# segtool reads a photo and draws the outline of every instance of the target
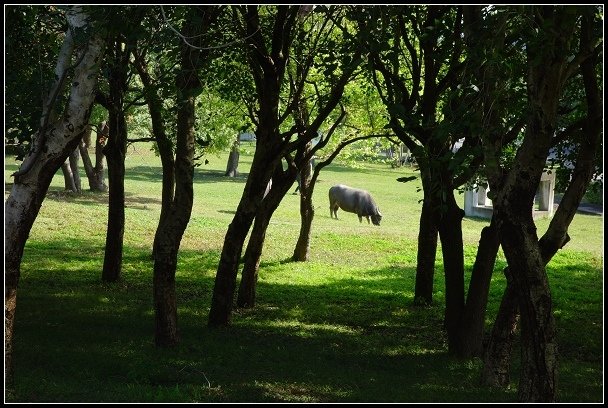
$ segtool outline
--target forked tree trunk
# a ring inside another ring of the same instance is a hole
[[[212,6],[201,6],[190,10],[182,28],[184,34],[191,37],[195,47],[182,44],[180,59],[180,69],[176,77],[177,93],[177,127],[175,161],[173,157],[172,144],[167,136],[162,118],[162,100],[156,90],[141,56],[135,56],[135,64],[146,90],[146,96],[152,120],[154,133],[160,151],[163,169],[162,204],[161,214],[154,241],[153,252],[154,261],[153,294],[155,314],[155,345],[161,347],[172,347],[180,342],[175,285],[179,246],[190,219],[193,205],[193,189],[195,138],[195,98],[204,90],[197,73],[201,66],[207,61],[208,49],[204,50],[206,34],[218,16],[219,8]]]
[[[570,240],[568,229],[593,175],[594,159],[600,150],[602,138],[602,113],[600,91],[596,77],[595,68],[598,56],[594,55],[581,64],[586,94],[588,111],[586,122],[583,128],[585,133],[575,163],[575,168],[560,204],[552,219],[546,232],[539,241],[539,245],[543,261],[546,265],[552,258]],[[489,385],[506,386],[509,381],[510,359],[510,352],[513,335],[505,335],[514,331],[515,323],[519,317],[514,289],[509,283],[510,279],[508,268],[504,271],[508,279],[508,284],[499,313],[499,317],[495,322],[492,336],[484,357],[484,369],[482,379],[484,383]],[[590,42],[590,26],[587,20],[583,18],[583,41]]]
[[[238,207],[226,233],[215,280],[213,295],[208,324],[210,327],[225,326],[230,324],[239,263],[244,243],[263,198],[274,168],[278,164],[260,142],[264,137],[260,137],[262,132],[258,130],[258,143],[246,185]]]
[[[274,212],[295,181],[296,169],[275,172],[273,176],[273,182],[272,187],[264,199],[256,215],[253,227],[245,253],[243,270],[237,298],[237,306],[244,308],[251,308],[255,306],[256,292],[256,288],[259,272],[259,267],[265,239],[265,235],[270,221]]]
[[[484,348],[485,317],[491,278],[500,244],[498,237],[498,233],[493,221],[482,229],[475,262],[472,271],[465,305],[462,315],[460,324],[453,339],[453,353],[462,358],[482,357]]]
[[[83,165],[88,181],[90,191],[104,192],[108,190],[105,184],[104,166],[103,162],[104,158],[102,150],[103,146],[100,142],[100,133],[97,134],[95,149],[96,163],[94,167],[91,161],[88,151],[90,140],[91,128],[87,130],[89,137],[87,142],[83,139],[82,143],[79,146],[80,156],[82,157]]]
[[[177,303],[175,291],[175,275],[177,267],[177,255],[182,237],[190,219],[193,201],[194,147],[195,97],[191,96],[183,99],[178,109],[177,147],[175,165],[175,199],[161,217],[155,238],[153,251],[154,261],[154,282],[155,332],[155,342],[157,346],[165,347],[172,346],[178,343],[180,338],[177,323]],[[193,80],[182,84],[181,89],[192,89],[195,84]],[[186,59],[183,64],[187,63]]]
[[[15,179],[9,196],[5,203],[5,378],[8,385],[13,382],[13,351],[14,323],[17,301],[17,289],[20,273],[20,266],[25,245],[33,224],[38,214],[53,176],[68,156],[78,145],[89,120],[97,78],[96,69],[99,65],[103,49],[103,41],[98,37],[93,36],[87,39],[87,46],[78,48],[79,52],[75,59],[78,63],[75,67],[71,67],[71,59],[74,48],[74,38],[72,33],[88,26],[89,19],[80,6],[70,6],[66,14],[69,28],[66,32],[63,47],[57,62],[55,73],[56,83],[43,112],[43,123],[53,108],[56,98],[63,90],[68,70],[73,68],[72,88],[65,109],[65,115],[56,121],[44,123],[38,136],[32,144],[32,149],[24,161],[19,171],[14,174]]]

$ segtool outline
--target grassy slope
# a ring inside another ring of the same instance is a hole
[[[182,344],[173,350],[156,350],[153,345],[152,270],[150,250],[160,210],[160,163],[144,146],[136,146],[127,157],[125,250],[121,283],[108,285],[100,282],[107,212],[107,196],[87,192],[80,196],[63,193],[61,173],[56,176],[27,243],[20,282],[15,341],[16,385],[7,395],[8,401],[33,402],[213,402],[307,401],[354,402],[514,402],[518,375],[516,354],[511,390],[490,390],[477,387],[480,361],[460,362],[447,356],[441,325],[443,316],[443,282],[439,250],[434,307],[419,309],[412,306],[419,214],[420,182],[396,183],[395,178],[415,174],[408,168],[394,169],[376,164],[355,170],[334,164],[323,171],[313,197],[316,210],[309,263],[288,263],[299,231],[299,196],[288,194],[274,216],[268,230],[258,285],[258,304],[254,310],[235,311],[230,329],[208,330],[206,323],[215,273],[225,232],[240,197],[252,156],[243,153],[239,169],[243,174],[233,181],[222,177],[227,157],[209,156],[210,163],[195,169],[195,201],[191,221],[182,241],[177,276],[179,316]],[[559,401],[597,402],[603,399],[603,296],[602,292],[603,218],[577,213],[570,230],[572,240],[552,261],[548,269],[552,288],[560,351]],[[327,189],[338,182],[370,190],[384,216],[381,227],[359,223],[356,215],[339,212],[339,221],[329,217]],[[488,221],[464,219],[467,266],[472,266],[480,230]],[[502,255],[493,278],[487,320],[489,328],[504,288]],[[5,181],[16,166],[7,158]],[[539,235],[547,228],[548,220],[537,221]]]

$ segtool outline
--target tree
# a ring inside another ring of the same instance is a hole
[[[261,25],[259,6],[239,6],[238,10],[245,22],[249,48],[251,69],[259,99],[258,122],[256,132],[257,143],[250,172],[240,201],[232,221],[229,226],[225,238],[216,275],[208,324],[212,327],[229,324],[239,261],[244,241],[257,211],[264,197],[266,188],[282,156],[283,140],[279,132],[279,124],[278,105],[283,78],[293,36],[293,32],[299,7],[277,6],[274,14],[270,8],[263,11],[271,14],[270,25],[270,36],[268,44],[263,35],[267,32]],[[270,49],[266,49],[266,44],[270,45]]]
[[[478,85],[479,97],[476,104],[476,133],[480,135],[484,157],[484,173],[490,185],[494,209],[491,227],[495,228],[509,265],[505,272],[508,282],[484,359],[484,383],[503,386],[508,379],[508,365],[510,346],[517,320],[514,310],[522,307],[527,310],[521,313],[522,331],[522,373],[519,390],[520,401],[555,401],[557,367],[555,330],[551,309],[551,296],[544,266],[551,256],[536,237],[531,208],[549,150],[556,141],[580,126],[583,121],[566,119],[565,131],[558,131],[559,103],[563,91],[580,64],[588,58],[593,48],[592,41],[582,41],[577,52],[574,43],[578,22],[585,14],[582,9],[557,7],[485,9],[473,6],[467,9],[470,33],[467,51],[481,61],[471,72],[471,83]],[[555,251],[565,243],[564,213],[575,213],[578,202],[573,207],[561,209],[552,222],[547,235],[541,241],[550,242]],[[510,149],[508,145],[522,129],[516,126],[511,129],[505,127],[506,112],[519,115],[518,121],[525,125],[523,134],[517,138],[514,154],[504,154]],[[550,29],[555,24],[561,27],[558,33]],[[527,91],[518,96],[517,88]]]
[[[376,7],[366,11],[355,10],[351,16],[361,27],[367,27],[371,34],[365,43],[369,51],[369,65],[371,79],[386,107],[390,127],[400,140],[408,147],[419,166],[423,188],[423,196],[418,241],[415,304],[427,304],[432,302],[434,271],[438,237],[440,238],[445,278],[445,293],[446,303],[444,325],[447,331],[449,352],[457,355],[470,356],[481,352],[482,330],[462,330],[464,318],[483,323],[483,317],[494,257],[498,246],[480,247],[490,253],[480,252],[477,266],[469,288],[468,306],[465,302],[464,281],[464,256],[462,236],[462,219],[465,213],[456,202],[455,191],[469,181],[481,163],[481,153],[478,140],[469,124],[462,119],[472,104],[465,99],[467,89],[462,89],[462,78],[468,64],[476,64],[464,53],[462,8],[446,6],[421,6],[417,7]],[[456,142],[463,140],[462,147],[455,149]]]
[[[527,59],[526,71],[528,111],[526,130],[513,162],[509,167],[495,159],[503,147],[497,129],[487,129],[481,133],[485,156],[485,169],[493,194],[494,214],[508,267],[505,271],[508,282],[485,361],[484,374],[502,383],[508,374],[505,364],[510,352],[510,342],[516,320],[515,309],[519,310],[521,326],[522,349],[522,370],[518,392],[519,401],[551,402],[556,400],[558,361],[551,293],[545,267],[553,255],[569,240],[567,229],[593,172],[593,160],[601,143],[601,116],[597,67],[597,56],[600,48],[599,25],[594,23],[595,7],[565,7],[542,6],[526,8],[522,13],[529,29],[523,36]],[[539,241],[530,210],[550,147],[565,134],[570,134],[575,129],[584,131],[579,156],[564,205],[559,207],[546,234]],[[562,132],[558,129],[559,103],[567,84],[581,71],[585,89],[587,110],[586,117],[573,123]],[[578,50],[575,45],[576,35],[581,39]],[[483,114],[491,114],[487,105]],[[560,31],[552,30],[553,26],[560,26]]]
[[[296,37],[291,50],[296,55],[287,66],[287,73],[289,80],[284,112],[280,113],[281,122],[291,117],[293,120],[291,129],[281,135],[288,142],[291,134],[297,136],[294,141],[286,145],[282,153],[282,160],[286,165],[280,164],[275,167],[272,177],[272,188],[265,194],[261,204],[255,214],[255,220],[244,258],[244,263],[237,301],[238,307],[253,307],[255,302],[255,289],[265,233],[272,215],[295,180],[299,171],[307,166],[315,152],[327,143],[334,130],[329,131],[314,149],[310,147],[312,139],[317,137],[321,125],[327,121],[333,121],[332,129],[341,121],[343,114],[337,119],[329,118],[341,99],[345,86],[353,76],[361,61],[360,50],[350,48],[354,43],[343,42],[337,43],[331,31],[336,29],[329,23],[334,19],[341,19],[337,8],[320,8],[311,15],[310,8],[302,7],[299,11]],[[304,98],[311,99],[310,105],[316,106],[314,110],[304,110],[303,105]],[[335,59],[328,58],[331,48],[334,52],[334,57],[340,55],[337,67]],[[315,93],[307,93],[306,88],[310,83],[314,83]],[[325,81],[317,75],[322,72],[326,73]],[[254,116],[253,121],[258,121]]]
[[[252,44],[250,51],[250,65],[255,84],[259,107],[255,116],[256,130],[256,150],[245,188],[234,218],[227,232],[216,277],[209,321],[210,326],[229,325],[240,255],[245,238],[254,219],[259,217],[258,239],[254,239],[258,248],[250,251],[252,262],[245,261],[244,280],[254,283],[257,269],[248,269],[247,265],[257,265],[263,239],[262,234],[273,211],[295,180],[298,169],[304,164],[303,147],[316,136],[318,129],[339,102],[342,90],[358,64],[355,57],[347,61],[340,72],[326,71],[333,84],[311,125],[305,130],[295,124],[288,128],[287,120],[296,107],[294,95],[302,92],[301,84],[296,88],[289,88],[289,97],[284,105],[284,111],[280,112],[279,107],[286,71],[298,25],[303,19],[297,18],[308,13],[306,7],[288,7],[280,6],[275,9],[252,7],[239,8],[247,26],[247,37]],[[272,187],[266,195],[266,189],[272,177]],[[243,289],[243,293],[252,293],[251,288]],[[267,31],[271,40],[263,39]],[[271,49],[266,49],[265,43],[271,44]],[[287,129],[281,133],[281,125]],[[314,30],[312,39],[318,35]],[[286,167],[281,163],[284,159]]]
[[[154,274],[155,342],[157,346],[166,347],[173,346],[179,342],[179,332],[177,322],[177,304],[175,290],[175,276],[177,265],[177,255],[182,236],[188,224],[193,204],[193,187],[195,140],[195,114],[196,98],[203,90],[198,72],[208,63],[209,48],[203,47],[208,44],[204,39],[221,11],[221,7],[209,6],[199,6],[175,11],[169,16],[184,21],[179,32],[179,52],[178,56],[179,68],[176,72],[174,94],[177,113],[175,150],[172,141],[167,134],[167,124],[161,97],[158,91],[162,89],[163,78],[153,78],[148,69],[148,63],[145,59],[146,50],[139,48],[135,54],[135,64],[142,82],[152,122],[152,127],[163,169],[162,205],[161,213],[153,244]]]
[[[91,144],[91,136],[93,125],[89,126],[78,148],[83,161],[83,166],[88,179],[89,189],[96,192],[107,192],[107,186],[105,182],[104,159],[103,151],[102,150],[108,135],[109,131],[106,120],[96,125],[96,135],[94,151],[95,151],[95,165],[93,165],[89,156],[88,149]]]
[[[109,115],[108,126],[109,131],[107,140],[103,148],[103,152],[107,160],[109,188],[108,220],[102,280],[109,282],[117,281],[121,276],[124,233],[125,213],[125,194],[124,187],[125,161],[127,142],[127,134],[126,111],[130,106],[126,99],[129,84],[133,74],[130,70],[129,60],[134,42],[134,36],[138,35],[139,25],[145,8],[126,6],[109,6],[106,10],[108,20],[114,23],[108,30],[109,42],[106,64],[108,87],[107,95],[100,90],[97,91],[96,100],[107,109]],[[123,27],[135,27],[135,30],[124,30]]]
[[[53,176],[68,156],[77,146],[86,128],[93,103],[93,91],[97,81],[97,72],[105,42],[96,34],[96,28],[83,6],[69,6],[66,11],[67,28],[55,68],[55,79],[50,88],[42,113],[40,128],[33,139],[30,150],[19,170],[13,175],[14,183],[5,205],[5,371],[10,382],[13,370],[12,353],[13,329],[16,306],[16,299],[20,270],[20,265],[28,235],[37,216]],[[63,95],[69,82],[71,85],[64,111],[56,117],[53,111],[59,107],[57,103],[59,95]],[[73,69],[73,73],[68,82],[68,75]]]

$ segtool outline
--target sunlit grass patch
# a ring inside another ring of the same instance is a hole
[[[287,383],[276,383],[260,382],[256,381],[253,386],[261,388],[264,392],[264,396],[268,398],[270,401],[300,403],[312,403],[336,401],[348,396],[349,392],[331,387],[326,385],[322,385],[312,386],[307,384]]]

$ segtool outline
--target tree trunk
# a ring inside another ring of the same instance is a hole
[[[109,134],[109,128],[106,121],[100,124],[100,130],[97,134],[95,148],[95,158],[96,158],[94,170],[95,170],[95,191],[100,191],[104,192],[108,191],[108,187],[105,181],[105,164],[104,166],[105,157],[103,151],[107,138]]]
[[[103,154],[102,150],[104,146],[100,144],[100,136],[98,132],[97,136],[97,140],[95,148],[96,158],[96,166],[93,167],[88,151],[89,144],[83,140],[79,147],[80,154],[82,158],[83,164],[88,181],[90,191],[94,191],[103,192],[108,191],[104,181]],[[91,129],[87,130],[89,142],[90,140]]]
[[[238,207],[226,233],[216,276],[211,307],[208,324],[210,327],[225,326],[230,324],[238,267],[244,243],[257,211],[264,196],[265,191],[271,176],[273,168],[277,162],[269,157],[259,138],[260,132],[256,132],[258,136],[258,143],[247,182]]]
[[[557,346],[555,336],[555,322],[552,311],[551,293],[534,226],[530,214],[528,222],[514,225],[510,223],[502,226],[501,231],[501,243],[513,274],[513,282],[517,293],[521,320],[522,370],[518,391],[520,401],[543,402],[554,401],[555,397],[557,370]],[[528,256],[522,257],[522,252]]]
[[[442,190],[445,194],[445,203],[447,207],[438,226],[438,230],[441,241],[445,278],[445,292],[446,302],[444,323],[448,339],[448,351],[452,354],[458,354],[459,347],[457,334],[460,328],[461,320],[463,314],[465,301],[464,296],[464,259],[462,233],[462,220],[465,212],[459,208],[455,200],[453,188],[449,185]]]
[[[244,265],[237,298],[237,307],[244,308],[252,308],[255,306],[256,292],[256,287],[258,278],[260,261],[267,228],[269,224],[271,214],[268,214],[267,211],[257,213],[255,219],[251,235],[244,256]]]
[[[24,161],[20,170],[14,174],[15,179],[9,196],[5,203],[5,374],[7,385],[13,382],[13,361],[12,357],[17,290],[20,273],[20,266],[25,245],[32,226],[38,214],[53,176],[65,161],[71,151],[77,147],[87,125],[93,101],[93,93],[97,80],[97,75],[93,75],[101,57],[103,49],[103,41],[97,37],[90,37],[87,47],[79,48],[83,53],[79,64],[75,68],[71,91],[65,110],[65,115],[55,122],[42,126],[42,131],[32,145],[32,149]],[[63,51],[58,59],[56,72],[57,92],[49,97],[47,108],[55,103],[55,96],[60,93],[68,70],[73,49],[73,41],[72,32],[87,25],[88,17],[79,6],[71,6],[67,15],[69,28],[66,33]],[[46,154],[39,154],[43,149]]]
[[[236,177],[238,174],[237,168],[238,168],[240,154],[239,149],[239,141],[237,135],[237,139],[233,145],[230,152],[228,160],[226,169],[225,176],[232,177]]]
[[[414,303],[420,305],[432,305],[433,291],[434,269],[436,256],[438,235],[437,216],[437,207],[430,195],[429,189],[425,188],[425,195],[420,218],[420,223],[418,239],[417,260],[415,291]]]
[[[120,278],[122,261],[125,215],[125,196],[124,185],[126,142],[126,125],[124,115],[117,112],[110,116],[110,136],[104,150],[108,165],[109,196],[108,211],[108,223],[106,237],[105,253],[102,274],[102,281],[113,282]]]
[[[135,64],[146,90],[147,100],[152,120],[154,134],[160,151],[163,169],[162,208],[153,246],[154,270],[155,343],[158,347],[168,347],[176,345],[180,340],[177,319],[177,302],[175,290],[175,277],[177,266],[177,257],[181,240],[190,220],[193,204],[193,188],[195,141],[195,99],[203,90],[197,72],[207,59],[208,49],[200,50],[205,44],[205,34],[217,17],[219,9],[213,6],[202,6],[190,9],[192,14],[184,21],[183,33],[194,38],[194,47],[184,44],[181,49],[180,62],[181,66],[176,78],[177,91],[177,141],[174,161],[171,143],[167,136],[162,118],[162,100],[155,90],[147,70],[142,60],[135,57]]]
[[[155,237],[153,253],[154,259],[154,298],[156,327],[155,332],[155,342],[157,346],[166,347],[176,345],[179,341],[179,335],[177,323],[177,304],[175,292],[175,276],[177,265],[177,256],[181,239],[190,219],[193,201],[194,147],[195,97],[189,96],[179,105],[178,114],[177,147],[175,165],[175,198],[170,206],[169,211],[165,211],[159,223]],[[194,84],[186,81],[179,89],[191,89]],[[184,59],[184,66],[188,60]]]
[[[124,237],[125,211],[125,193],[124,186],[126,143],[127,138],[125,117],[120,107],[110,106],[109,136],[103,151],[107,160],[109,189],[108,190],[108,212],[104,259],[101,279],[106,282],[114,282],[119,280],[121,275]],[[111,83],[110,92],[116,94],[120,92]],[[116,102],[120,99],[112,99]]]
[[[512,280],[509,268],[505,268],[504,272],[507,279],[507,286],[503,295],[495,321],[490,338],[484,349],[482,377],[481,381],[483,385],[499,387],[503,388],[508,386],[510,382],[510,363],[512,352],[512,344],[515,337],[519,318],[515,289],[512,284]]]
[[[254,224],[245,253],[243,270],[237,298],[237,306],[244,308],[251,308],[255,306],[256,291],[256,286],[258,278],[259,268],[267,228],[274,212],[278,207],[281,201],[293,184],[296,176],[296,171],[289,169],[285,171],[281,170],[275,171],[272,179],[274,180],[272,187],[264,199],[259,209],[256,214]]]
[[[496,258],[500,244],[496,227],[492,220],[490,225],[483,228],[478,247],[476,259],[473,268],[464,310],[461,319],[460,326],[456,332],[453,344],[453,350],[456,355],[462,358],[482,357],[486,310],[490,285]]]
[[[64,190],[67,191],[77,192],[77,191],[72,172],[68,159],[66,159],[66,161],[61,165],[61,169],[64,177]]]
[[[79,150],[77,147],[69,156],[69,164],[71,171],[75,189],[74,191],[78,193],[82,191],[81,181],[79,173],[79,168],[78,164],[79,158]]]
[[[310,239],[312,223],[314,216],[314,209],[312,201],[312,194],[314,187],[311,182],[311,171],[312,167],[310,161],[304,165],[300,173],[300,182],[299,186],[300,196],[300,209],[301,225],[298,240],[294,249],[292,260],[302,262],[308,260],[310,245]]]

